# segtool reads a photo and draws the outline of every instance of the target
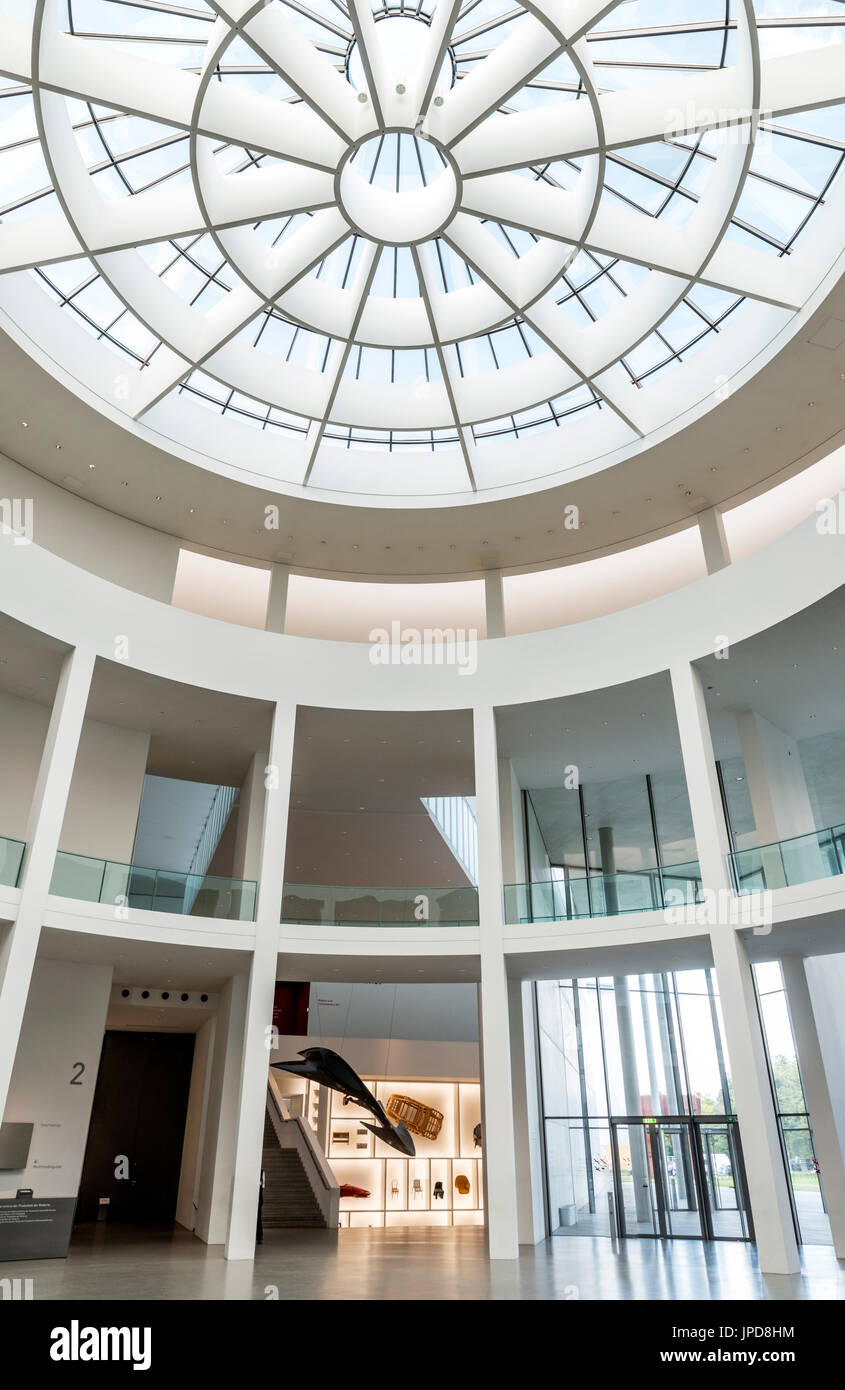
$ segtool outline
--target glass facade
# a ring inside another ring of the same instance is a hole
[[[552,1234],[652,1236],[746,1240],[750,1235],[741,1153],[726,1058],[719,998],[712,969],[537,983],[537,994],[549,1219]]]

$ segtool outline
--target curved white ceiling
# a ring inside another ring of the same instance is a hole
[[[523,441],[559,431],[596,456],[637,445],[673,415],[672,398],[698,399],[679,376],[699,345],[724,333],[726,370],[735,371],[788,325],[823,277],[845,237],[814,237],[845,152],[845,7],[834,0],[420,0],[388,6],[366,0],[155,0],[0,0],[0,272],[0,298],[28,334],[59,359],[52,308],[19,287],[25,275],[102,345],[105,365],[96,388],[113,412],[174,438],[195,443],[197,403],[234,421],[260,428],[278,439],[280,484],[338,492],[448,497],[554,478],[546,449],[541,467]],[[699,395],[715,397],[711,353]],[[742,353],[726,345],[741,315]],[[74,372],[73,351],[65,341],[63,367]],[[115,375],[114,353],[133,365]]]

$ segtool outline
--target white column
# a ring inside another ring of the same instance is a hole
[[[714,507],[697,514],[696,520],[698,525],[708,576],[727,567],[732,562],[721,515]]]
[[[229,1225],[225,1253],[227,1259],[250,1259],[254,1258],[258,1197],[270,1052],[269,1046],[277,968],[279,928],[283,891],[285,850],[296,715],[296,706],[276,704],[270,746],[256,916],[255,943],[249,975],[240,1090],[237,1109],[237,1132]]]
[[[27,846],[21,881],[21,893],[17,914],[0,949],[0,1117],[4,1110],[40,936],[43,914],[48,896],[89,694],[95,659],[93,651],[77,649],[68,653],[63,661],[34,790],[27,831]]]
[[[771,1273],[794,1273],[799,1267],[796,1239],[750,963],[742,941],[733,924],[720,921],[731,901],[726,857],[728,842],[700,673],[686,662],[671,669],[674,702],[697,846],[704,887],[716,895],[712,898],[710,938],[719,991],[761,1270]]]
[[[483,1121],[483,1151],[487,1205],[488,1247],[490,1259],[518,1259],[516,1179],[508,1008],[508,985],[504,953],[502,855],[497,747],[494,710],[489,706],[473,710],[476,806],[478,830],[478,880],[481,980],[479,1004],[479,1034],[481,1065]]]
[[[290,567],[284,564],[275,564],[272,569],[270,587],[265,625],[266,630],[280,633],[284,633],[285,629],[286,613]]]
[[[518,1233],[519,1244],[536,1244],[547,1238],[542,1151],[542,1125],[538,1063],[536,1042],[534,990],[531,982],[512,979],[508,983],[510,1043],[512,1066],[513,1111],[514,1121]]]
[[[727,890],[731,886],[726,857],[729,850],[729,840],[723,813],[704,693],[699,673],[690,663],[682,663],[670,669],[676,717],[703,885],[708,889]]]
[[[202,1154],[195,1233],[209,1244],[221,1244],[225,1242],[228,1225],[238,1121],[238,1102],[241,1074],[248,976],[243,973],[231,977],[221,991],[215,1026],[207,1121]]]
[[[839,1259],[845,1258],[845,1170],[829,1088],[803,958],[799,956],[787,955],[781,961],[787,999],[794,1035],[805,1096],[810,1115],[814,1146],[821,1171],[821,1177],[836,1254]]]
[[[484,575],[485,589],[486,633],[487,638],[497,638],[506,636],[503,588],[503,583],[501,570],[486,570]]]
[[[799,1271],[799,1259],[790,1200],[752,974],[744,943],[732,925],[712,928],[711,941],[725,1031],[734,1094],[760,1266],[764,1273],[790,1274]]]

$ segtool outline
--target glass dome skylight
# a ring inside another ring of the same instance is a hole
[[[271,435],[283,480],[298,486],[362,492],[363,453],[381,452],[391,473],[383,491],[454,494],[552,473],[553,464],[506,464],[503,443],[580,426],[582,439],[607,429],[596,451],[635,444],[653,428],[681,365],[756,307],[770,336],[800,310],[827,270],[805,233],[831,195],[845,151],[845,6],[840,0],[488,0],[428,0],[384,6],[380,0],[41,0],[0,2],[0,308],[71,372],[74,353],[58,340],[53,307],[37,322],[44,295],[108,353],[98,389],[112,410],[171,437],[200,406]]]

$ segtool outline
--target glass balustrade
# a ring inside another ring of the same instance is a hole
[[[252,921],[255,913],[256,882],[214,875],[196,875],[166,870],[149,869],[60,851],[56,858],[50,890],[53,895],[132,908],[186,915]]]
[[[16,887],[19,881],[23,858],[26,847],[26,843],[0,836],[0,884],[5,886]]]
[[[845,873],[845,824],[758,847],[741,850],[729,855],[735,890],[741,894],[796,885]]]
[[[505,918],[508,923],[517,923],[568,920],[659,910],[691,904],[700,900],[702,886],[698,862],[639,871],[572,877],[559,877],[533,883],[509,884],[504,886]]]
[[[443,926],[474,925],[478,924],[478,896],[475,887],[421,887],[399,888],[322,885],[285,883],[281,921],[286,923],[341,924],[375,926]]]

